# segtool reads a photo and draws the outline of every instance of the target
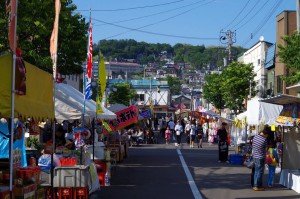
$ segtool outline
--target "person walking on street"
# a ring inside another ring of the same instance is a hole
[[[172,135],[174,136],[174,132],[175,124],[173,120],[171,119],[168,124],[169,129]]]
[[[190,126],[190,148],[194,148],[194,144],[196,133],[196,128],[194,122],[192,122]]]
[[[171,143],[170,142],[171,131],[170,130],[168,126],[165,132],[166,145],[167,144]]]
[[[268,187],[273,187],[275,172],[276,167],[278,164],[279,160],[278,155],[276,151],[276,142],[273,140],[274,141],[270,141],[269,145],[268,143],[268,148],[266,156],[266,162],[268,166],[268,172],[269,170],[268,177]]]
[[[262,185],[262,181],[264,172],[265,162],[266,151],[267,143],[268,130],[265,128],[264,130],[257,135],[254,136],[253,141],[252,147],[253,149],[253,154],[254,165],[255,169],[254,176],[253,190],[258,191],[263,191],[264,189],[264,187]]]
[[[225,162],[229,163],[228,158],[228,132],[227,134],[226,127],[227,123],[223,122],[220,129],[219,128],[217,132],[218,140],[219,157],[219,161],[217,162]]]
[[[181,143],[181,135],[183,131],[183,128],[180,121],[178,121],[175,127],[176,136],[177,140],[177,143],[175,143],[175,146],[179,146]]]
[[[198,126],[196,132],[197,141],[198,149],[200,147],[201,149],[202,147],[203,133],[204,135],[203,129],[201,124],[198,124]]]
[[[191,126],[190,121],[187,121],[187,123],[184,130],[186,135],[186,140],[187,144],[190,144],[190,136]]]

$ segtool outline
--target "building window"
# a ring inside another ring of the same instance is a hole
[[[139,97],[140,101],[145,101],[145,95],[144,94],[140,94]]]
[[[261,61],[260,63],[260,59],[259,58],[257,64],[260,65]]]

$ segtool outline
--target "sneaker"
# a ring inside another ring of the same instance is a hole
[[[256,191],[264,191],[264,188],[262,187],[253,187],[253,190]]]
[[[226,163],[230,163],[227,159]]]
[[[175,142],[175,146],[178,146],[177,142],[176,144]]]
[[[221,163],[220,159],[219,161],[218,159],[218,163]]]

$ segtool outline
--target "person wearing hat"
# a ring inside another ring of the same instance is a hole
[[[223,122],[222,123],[221,128],[218,129],[217,134],[218,140],[219,158],[218,162],[225,162],[229,163],[228,158],[228,134],[226,129],[227,123]]]

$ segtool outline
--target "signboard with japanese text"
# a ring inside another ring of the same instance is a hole
[[[131,124],[139,122],[138,121],[138,113],[139,115],[138,108],[135,106],[131,106],[127,108],[115,113],[117,115],[117,119],[108,121],[108,123],[111,128],[111,129],[116,130],[121,129]]]

